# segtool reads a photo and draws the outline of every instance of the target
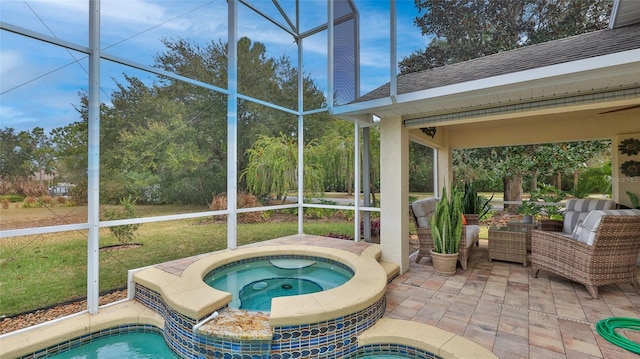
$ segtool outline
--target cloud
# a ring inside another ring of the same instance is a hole
[[[8,123],[26,125],[45,123],[51,128],[79,120],[72,106],[79,103],[78,92],[88,89],[86,69],[88,68],[86,59],[81,60],[82,67],[73,63],[74,58],[85,58],[86,54],[73,53],[73,58],[66,49],[5,32],[2,39],[0,70],[1,81],[0,88],[3,92],[22,84],[26,85],[2,95],[2,126]],[[203,46],[210,42],[227,41],[227,2],[223,0],[203,1],[122,0],[118,1],[103,1],[101,5],[101,44],[107,53],[151,66],[156,56],[166,50],[160,38],[189,39]],[[58,37],[84,46],[88,46],[88,2],[84,0],[43,0],[39,1],[2,1],[1,6],[3,21],[48,35],[52,32]],[[360,15],[360,36],[361,88],[364,93],[389,81],[389,2],[380,0],[354,0]],[[264,43],[270,57],[288,56],[295,67],[297,63],[297,44],[290,34],[258,15],[240,3],[238,18],[238,36],[248,36],[251,40]],[[396,0],[399,16],[397,23],[399,38],[398,60],[416,50],[424,48],[427,42],[412,23],[417,13],[412,0]],[[327,64],[327,31],[303,39],[304,71],[313,77],[320,88],[326,88]],[[304,0],[299,2],[302,32],[326,23],[327,0]],[[144,76],[136,70],[119,66],[112,67],[110,62],[102,62],[103,88],[107,91],[113,90],[112,84],[108,83],[110,77],[120,78],[122,72]],[[271,1],[255,0],[253,4],[285,26],[286,22]],[[282,1],[285,12],[295,20],[294,1]],[[102,101],[108,101],[108,95],[101,94]]]
[[[19,84],[13,75],[18,73],[24,69],[25,60],[19,51],[1,48],[0,51],[0,57],[3,61],[0,61],[0,78],[3,78],[0,82],[0,93],[3,93],[16,86]]]

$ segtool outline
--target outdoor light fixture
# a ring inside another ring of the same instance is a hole
[[[372,114],[372,119],[373,123],[379,123],[381,120],[382,119],[378,116],[374,114],[373,116]]]
[[[434,138],[434,137],[436,133],[436,127],[426,127],[424,128],[420,128],[421,131],[432,138]]]

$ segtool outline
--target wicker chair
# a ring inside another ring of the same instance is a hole
[[[468,264],[468,259],[470,258],[473,247],[478,244],[479,236],[479,227],[476,225],[462,225],[461,241],[460,239],[458,262],[459,261],[463,270],[467,270]],[[419,243],[419,251],[414,262],[419,263],[422,258],[431,256],[430,251],[434,246],[430,226],[419,225],[419,221],[414,212],[412,205],[409,205],[410,217],[414,224],[418,235]],[[471,241],[467,242],[467,236],[471,236]]]
[[[640,284],[637,277],[636,268],[636,263],[640,250],[640,215],[617,215],[605,213],[617,211],[593,211],[601,213],[595,226],[590,233],[582,232],[588,236],[588,240],[576,239],[554,232],[549,232],[537,230],[532,231],[532,254],[531,258],[534,278],[541,269],[569,279],[584,285],[593,298],[598,298],[598,287],[603,285],[617,283],[630,283],[636,291],[640,294]]]

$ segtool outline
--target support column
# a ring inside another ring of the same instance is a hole
[[[238,92],[237,76],[238,72],[237,61],[237,0],[228,0],[228,64],[227,69],[228,83],[227,126],[227,208],[229,212],[227,218],[227,249],[235,249],[237,246],[237,206],[238,170],[237,139],[238,135],[237,122],[237,112]]]
[[[434,196],[440,197],[443,186],[447,186],[448,191],[453,178],[452,153],[449,141],[449,137],[446,130],[443,129],[438,131],[438,135],[443,136],[442,145],[436,149],[434,158],[435,160],[436,176],[436,180],[434,184]]]
[[[437,148],[435,157],[437,162],[437,180],[434,184],[434,196],[441,197],[442,187],[446,185],[449,192],[450,188],[450,184],[453,178],[451,150],[447,147]]]
[[[409,195],[408,165],[409,161],[409,141],[408,130],[403,126],[402,119],[398,118],[384,118],[380,124],[380,158],[381,164],[380,177],[381,223],[380,244],[382,251],[382,260],[399,264],[401,274],[409,270],[409,219],[408,215]]]
[[[99,224],[100,220],[99,199],[100,121],[100,0],[91,0],[89,4],[89,44],[90,48],[89,61],[89,83],[88,106],[88,185],[87,212],[89,228],[88,234],[87,253],[87,309],[90,314],[97,314],[99,305]]]

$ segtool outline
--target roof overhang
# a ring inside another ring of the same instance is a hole
[[[464,120],[469,121],[480,120],[487,114],[499,111],[518,112],[531,111],[546,107],[587,106],[591,108],[605,109],[617,106],[626,106],[640,103],[640,49],[627,51],[496,76],[392,96],[335,107],[333,113],[339,117],[368,124],[374,115],[383,120],[387,118],[401,118],[408,124],[413,123],[417,128],[426,123],[457,123]]]
[[[600,33],[606,37],[588,37],[599,45],[599,50],[587,55],[588,50],[595,48],[584,42],[575,44],[563,53],[561,49],[570,43],[563,42],[552,51],[547,52],[545,47],[532,48],[528,54],[520,57],[517,61],[550,62],[546,66],[534,67],[518,66],[517,62],[512,65],[510,73],[508,66],[502,73],[485,77],[470,75],[471,80],[445,83],[421,89],[413,89],[434,76],[434,82],[457,78],[458,71],[434,69],[437,73],[426,73],[427,79],[408,75],[405,80],[405,92],[392,93],[390,83],[349,104],[334,107],[332,112],[336,116],[365,125],[373,125],[386,118],[402,119],[407,127],[419,127],[431,124],[447,125],[455,123],[485,121],[497,113],[519,115],[553,109],[557,112],[590,109],[603,113],[621,106],[640,106],[640,49],[637,42],[637,27],[623,27],[640,22],[640,0],[615,0],[610,21],[610,33]],[[461,69],[476,71],[479,75],[492,68],[494,58],[486,57],[483,67],[470,63]],[[565,56],[570,58],[572,54],[583,54],[584,58],[561,62]],[[630,45],[615,51],[615,44],[623,43]]]

